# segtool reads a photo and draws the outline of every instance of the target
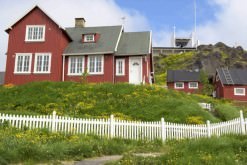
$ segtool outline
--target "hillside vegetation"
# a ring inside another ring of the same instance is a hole
[[[20,114],[52,114],[52,111],[56,110],[58,115],[65,115],[79,117],[108,117],[112,114],[119,118],[130,120],[157,121],[164,117],[166,121],[188,123],[204,123],[208,120],[215,122],[222,120],[228,120],[239,116],[239,108],[233,106],[229,103],[224,103],[205,96],[197,95],[190,95],[180,92],[165,89],[155,86],[138,86],[126,84],[83,84],[71,82],[37,82],[19,86],[4,86],[0,87],[0,112]],[[215,112],[211,113],[201,108],[197,103],[202,102],[212,103],[215,108]]]
[[[200,45],[196,51],[189,52],[178,54],[171,55],[167,56],[163,56],[155,57],[154,59],[156,79],[157,83],[161,84],[165,84],[166,78],[166,71],[169,69],[184,69],[191,70],[198,69],[203,70],[210,78],[215,74],[216,68],[224,67],[247,68],[247,52],[241,47],[230,47],[220,42],[214,45]]]

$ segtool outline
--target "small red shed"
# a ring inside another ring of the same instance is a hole
[[[227,68],[220,68],[216,70],[216,73],[214,79],[214,96],[217,98],[222,98],[240,101],[247,101],[247,97],[246,93],[247,89],[247,69]]]
[[[203,86],[200,80],[200,72],[198,71],[177,70],[176,70],[168,70],[167,73],[167,85],[168,89],[172,89],[185,92],[188,93],[198,93],[201,89],[202,91]]]

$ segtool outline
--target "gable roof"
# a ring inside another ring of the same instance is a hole
[[[226,74],[224,70],[226,69],[228,70],[230,75],[233,82],[231,85],[247,85],[247,69],[243,69],[231,68],[227,69],[229,68],[220,68],[216,70],[216,73],[218,73],[219,78],[221,82],[225,85],[226,85],[230,84],[228,83],[226,78],[225,75]]]
[[[5,72],[0,72],[0,85],[4,84],[4,82]]]
[[[122,26],[103,26],[99,27],[81,27],[83,28],[76,27],[70,28],[66,28],[67,33],[69,34],[72,39],[72,42],[68,45],[64,51],[63,55],[74,55],[95,54],[107,54],[114,53],[116,50],[123,28]],[[99,38],[96,43],[82,43],[82,35],[85,34],[93,34],[96,33],[100,35]]]
[[[44,11],[43,9],[42,9],[37,5],[32,8],[32,9],[27,12],[14,23],[5,30],[6,33],[9,33],[15,25],[21,21],[22,20],[33,11],[37,9],[41,11],[43,13],[52,21],[58,26],[58,28],[62,30],[63,34],[65,34],[66,37],[71,40],[70,36],[68,35],[62,26],[61,26],[45,12]]]
[[[193,81],[200,82],[200,73],[195,71],[178,70],[168,70],[167,73],[167,82],[189,82]]]
[[[124,55],[142,55],[151,53],[151,33],[149,32],[124,32],[121,37],[118,48],[116,54],[117,55],[119,56]]]

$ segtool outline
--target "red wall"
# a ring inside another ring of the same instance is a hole
[[[104,74],[100,75],[90,75],[90,73],[87,77],[87,82],[90,83],[108,82],[114,83],[113,82],[113,55],[111,54],[109,55],[104,55]],[[65,81],[73,81],[80,82],[82,77],[83,76],[77,76],[71,75],[73,76],[68,75],[68,55],[65,60]],[[84,71],[87,67],[87,62],[88,56],[85,56]]]
[[[222,86],[221,82],[219,81],[220,80],[216,81],[215,85],[216,97],[218,98],[222,98],[234,100],[243,101],[247,101],[247,92],[245,96],[235,96],[234,93],[234,88],[245,88],[246,93],[247,91],[247,85],[243,86],[245,85],[233,85],[235,86],[230,85],[226,85]]]
[[[68,38],[64,35],[61,29],[48,17],[40,10],[36,8],[33,10],[21,20],[17,23],[14,26],[9,32],[9,37],[7,55],[6,69],[5,80],[5,84],[11,83],[14,84],[23,84],[28,82],[49,80],[50,81],[62,81],[62,55],[63,51],[69,42]],[[33,74],[34,70],[34,64],[35,54],[40,52],[51,53],[51,74]],[[15,60],[15,53],[32,53],[32,59],[31,74],[14,74]],[[26,25],[45,25],[45,42],[25,42]]]
[[[189,89],[189,83],[188,82],[184,82],[184,89],[175,89],[174,87],[174,83],[172,82],[168,82],[167,85],[168,89],[173,89],[178,91],[182,91],[188,93],[198,93],[203,89],[203,85],[200,83],[198,83],[198,89]]]
[[[145,83],[149,84],[149,73],[151,72],[150,70],[152,66],[151,67],[151,63],[150,56],[152,55],[148,55],[146,56],[142,56],[142,78],[143,80],[145,76]],[[115,65],[114,74],[116,71],[116,59],[120,59],[124,58],[125,60],[125,75],[123,76],[116,76],[115,74],[115,81],[116,83],[121,82],[129,82],[129,56],[124,57],[122,56],[120,57],[115,57],[115,62],[114,67]]]
[[[216,81],[215,85],[216,97],[217,98],[223,98],[224,96],[224,91],[222,85],[220,81]]]

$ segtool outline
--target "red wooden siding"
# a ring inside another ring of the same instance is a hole
[[[228,85],[226,84],[223,86],[220,80],[217,80],[215,83],[215,87],[216,97],[218,98],[222,98],[234,100],[243,101],[247,101],[247,85]],[[234,95],[234,88],[245,88],[245,96]]]
[[[9,32],[9,36],[7,56],[6,69],[5,80],[5,84],[11,83],[16,84],[23,84],[28,82],[49,80],[50,81],[62,81],[62,53],[69,41],[62,31],[56,24],[39,9],[37,7],[33,10],[16,24]],[[14,74],[15,62],[15,53],[32,53],[32,59],[31,74]],[[34,74],[34,69],[35,53],[51,53],[51,74]],[[45,25],[45,42],[25,42],[26,25]]]
[[[247,92],[247,86],[245,85],[246,86],[236,85],[233,86],[225,85],[223,89],[224,91],[223,96],[225,97],[223,98],[229,99],[243,101],[247,101],[247,97],[246,93],[245,96],[238,96],[234,95],[234,88],[245,88],[245,92]]]
[[[203,84],[199,82],[198,83],[198,89],[190,89],[189,86],[189,82],[184,82],[184,88],[182,89],[175,89],[174,84],[176,83],[172,82],[168,82],[167,85],[168,89],[173,89],[178,91],[182,91],[188,93],[200,93],[200,92],[203,88]]]
[[[87,82],[90,83],[108,82],[114,83],[113,82],[113,55],[111,54],[109,55],[104,55],[104,74],[100,75],[90,75],[90,73],[87,77]],[[65,81],[73,81],[80,82],[82,77],[82,76],[73,76],[68,75],[68,56],[66,56],[65,63]],[[87,62],[88,56],[85,56],[84,69],[84,71],[87,67]]]

